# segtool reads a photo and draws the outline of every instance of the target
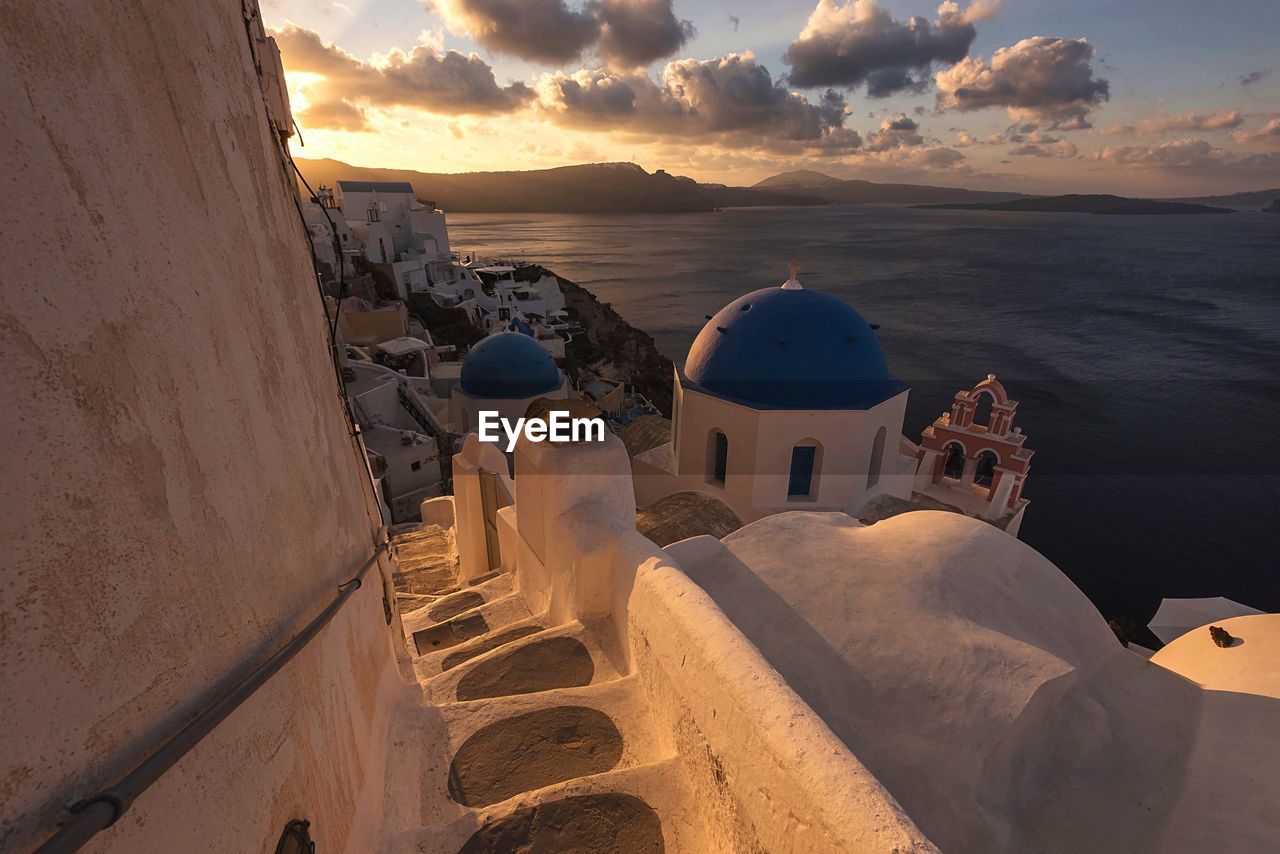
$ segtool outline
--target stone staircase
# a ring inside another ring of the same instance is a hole
[[[655,725],[643,687],[636,676],[629,675],[611,623],[551,625],[544,614],[534,614],[508,574],[496,573],[459,584],[451,532],[431,527],[394,535],[400,572],[395,579],[405,632],[424,702],[393,724],[387,826],[405,828],[389,840],[388,850],[430,852],[643,852],[711,850],[703,836],[706,823],[686,778],[670,733]]]

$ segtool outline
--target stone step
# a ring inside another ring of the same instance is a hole
[[[506,854],[517,851],[533,854],[571,851],[656,853],[665,851],[661,820],[656,812],[643,800],[633,795],[614,792],[567,797],[518,808],[507,816],[487,822],[468,839],[459,850],[459,854]]]
[[[490,806],[469,809],[465,815],[443,817],[439,824],[412,829],[397,836],[387,850],[401,851],[524,852],[531,854],[558,854],[562,851],[598,852],[704,852],[717,850],[708,840],[704,812],[708,805],[690,790],[679,757],[671,756],[641,765],[619,768],[557,783]],[[649,812],[657,819],[658,840],[651,833],[654,828]],[[560,824],[554,832],[548,825]]]
[[[502,802],[518,795],[572,779],[601,773],[615,768],[623,756],[623,736],[610,716],[599,709],[578,705],[567,705],[533,710],[503,718],[488,724],[469,736],[454,754],[448,770],[447,785],[450,800],[471,807],[482,807]]]

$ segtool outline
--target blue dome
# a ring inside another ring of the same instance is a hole
[[[517,332],[500,332],[485,338],[473,347],[462,363],[460,384],[463,391],[477,398],[520,399],[550,393],[560,388],[562,381],[561,374],[550,352],[531,337]]]
[[[694,341],[685,364],[684,376],[694,388],[757,409],[867,409],[908,388],[890,374],[884,354],[869,323],[843,300],[817,291],[777,286],[752,292],[729,304],[710,319]]]

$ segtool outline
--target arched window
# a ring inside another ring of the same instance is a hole
[[[995,395],[986,390],[977,393],[977,402],[975,406],[974,414],[972,423],[977,426],[988,427],[992,424],[992,408],[995,401]]]
[[[793,447],[791,459],[788,487],[788,500],[812,497],[816,493],[815,489],[820,461],[819,447],[816,442],[807,441]]]
[[[945,477],[957,480],[962,478],[964,471],[964,467],[965,457],[963,448],[957,443],[951,443],[946,447],[947,453],[945,461],[943,473]]]
[[[714,430],[709,434],[707,460],[707,477],[709,481],[722,485],[726,482],[728,453],[728,438],[721,430]]]
[[[979,454],[975,471],[974,482],[977,486],[991,487],[995,472],[995,466],[998,461],[997,455],[989,450],[984,450]]]
[[[885,442],[887,434],[887,428],[881,425],[874,439],[870,457],[866,486],[869,490],[879,482],[882,468]]]

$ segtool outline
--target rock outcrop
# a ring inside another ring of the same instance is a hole
[[[567,370],[576,382],[578,370],[586,369],[603,377],[628,384],[654,404],[665,416],[671,417],[673,362],[658,351],[651,335],[631,325],[608,304],[602,302],[586,288],[558,275],[569,314],[583,328],[566,347]],[[557,275],[551,271],[534,265],[520,270],[520,279],[535,280],[543,275]]]

